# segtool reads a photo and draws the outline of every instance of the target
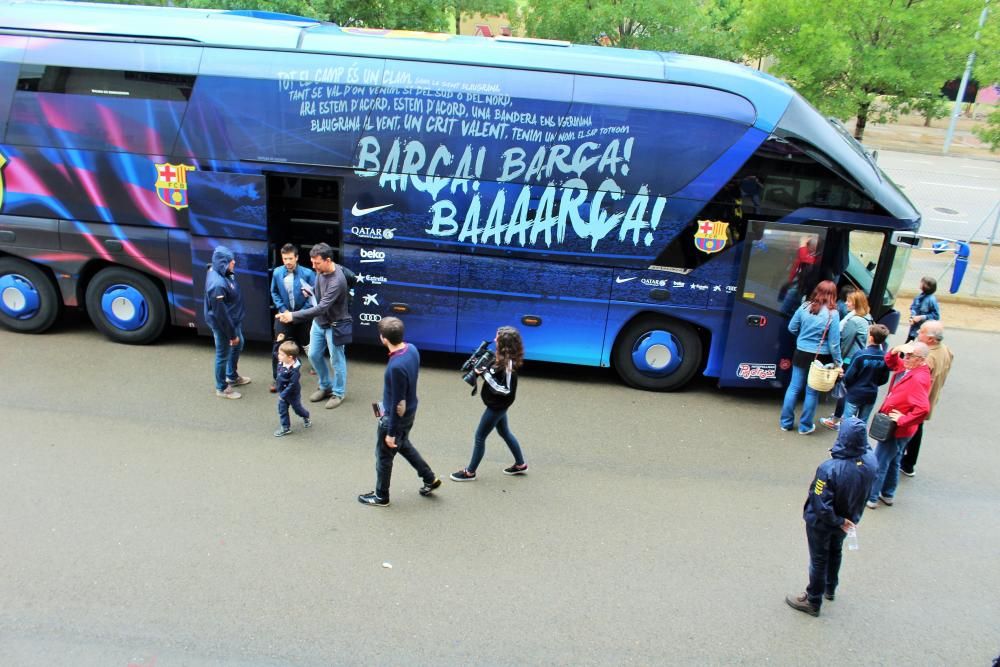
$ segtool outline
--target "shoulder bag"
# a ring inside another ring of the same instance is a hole
[[[331,324],[333,331],[333,345],[340,346],[352,343],[353,325],[352,317],[339,320],[335,321]]]
[[[873,418],[869,431],[869,436],[873,439],[880,442],[886,442],[894,439],[897,424],[886,414],[878,411]]]
[[[807,379],[807,383],[810,388],[820,392],[826,392],[831,390],[836,382],[840,374],[838,368],[826,368],[818,359],[821,350],[830,326],[832,322],[832,312],[828,312],[828,321],[820,340],[815,357],[809,368]]]

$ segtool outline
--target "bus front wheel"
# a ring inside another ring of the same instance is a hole
[[[639,317],[627,325],[621,332],[615,345],[613,357],[616,371],[628,385],[641,389],[659,391],[675,390],[686,384],[696,373],[702,359],[702,342],[694,328],[682,322],[658,316]]]
[[[51,327],[58,317],[61,304],[55,285],[45,272],[28,262],[4,256],[0,261],[0,323],[15,331],[26,333],[40,333]]]
[[[95,327],[113,341],[129,344],[147,344],[157,339],[162,332],[166,323],[167,313],[163,297],[154,283],[144,275],[128,269],[114,267],[105,269],[96,274],[87,286],[86,295],[87,312]]]

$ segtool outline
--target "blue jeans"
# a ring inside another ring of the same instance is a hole
[[[793,365],[791,379],[785,394],[780,419],[781,428],[789,429],[794,426],[795,416],[795,406],[800,394],[805,390],[805,396],[799,426],[799,432],[811,431],[814,427],[815,413],[818,401],[818,392],[807,385],[808,368],[800,368]]]
[[[236,379],[238,375],[237,367],[240,355],[245,341],[241,327],[236,328],[236,337],[240,338],[237,346],[231,346],[227,337],[220,331],[212,328],[215,345],[215,355],[214,370],[216,387],[217,391],[224,391],[227,385],[226,379]]]
[[[879,465],[878,471],[873,483],[869,498],[869,502],[875,502],[880,494],[890,499],[894,497],[898,482],[900,460],[911,437],[898,438],[885,442],[879,442],[875,450],[875,455]]]
[[[336,346],[333,342],[333,327],[323,328],[313,319],[310,331],[310,340],[309,359],[317,374],[320,390],[331,391],[333,396],[343,398],[346,392],[347,366],[344,345]],[[327,353],[328,349],[332,364],[333,376],[332,381],[330,367],[327,362]]]
[[[290,422],[289,407],[300,417],[306,420],[310,418],[310,413],[304,407],[301,402],[301,394],[297,393],[286,400],[279,397],[277,403],[278,414],[281,427],[287,431],[290,427]]]
[[[864,404],[860,406],[846,400],[843,415],[843,420],[852,417],[856,417],[867,423],[869,417],[874,407],[874,403]]]
[[[474,437],[474,447],[471,460],[467,470],[474,473],[477,469],[485,453],[485,444],[487,436],[495,429],[507,445],[514,457],[516,465],[524,465],[524,459],[518,441],[509,429],[506,409],[498,410],[487,407],[484,412]]]

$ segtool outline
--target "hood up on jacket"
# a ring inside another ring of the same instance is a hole
[[[212,269],[222,276],[226,276],[229,272],[228,268],[230,263],[235,257],[232,251],[221,245],[214,249],[212,260]]]
[[[856,417],[844,419],[840,422],[837,440],[831,450],[832,458],[849,459],[856,458],[865,454],[868,450],[867,429],[866,422]]]

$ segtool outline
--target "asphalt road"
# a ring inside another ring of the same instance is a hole
[[[923,216],[921,231],[945,237],[985,242],[989,240],[996,222],[997,207],[1000,203],[1000,160],[989,160],[899,152],[883,150],[879,151],[878,164],[914,203]],[[1000,235],[993,240],[1000,243]]]
[[[509,417],[530,464],[529,475],[513,478],[500,474],[509,456],[494,435],[476,483],[446,483],[432,499],[418,496],[419,479],[399,460],[389,509],[361,507],[354,497],[373,488],[374,425],[369,404],[380,391],[383,355],[351,349],[348,401],[336,411],[318,410],[314,428],[277,440],[273,397],[265,391],[270,359],[262,347],[247,351],[240,371],[255,378],[240,402],[213,397],[210,342],[181,333],[152,348],[108,343],[84,323],[65,323],[47,336],[21,336],[0,330],[0,406],[3,422],[0,476],[0,666],[401,665],[781,664],[986,665],[1000,652],[1000,491],[995,476],[1000,460],[989,404],[1000,369],[997,334],[948,332],[957,360],[934,421],[928,426],[917,478],[902,480],[895,507],[868,511],[859,527],[860,551],[846,554],[837,597],[817,620],[787,608],[783,596],[804,589],[808,556],[800,510],[816,465],[826,457],[834,435],[779,433],[777,393],[722,392],[705,381],[680,394],[653,394],[627,389],[609,371],[530,364]],[[457,357],[425,355],[414,441],[442,477],[466,464],[481,406],[455,372]]]

